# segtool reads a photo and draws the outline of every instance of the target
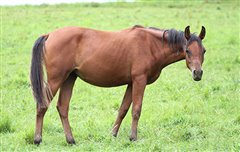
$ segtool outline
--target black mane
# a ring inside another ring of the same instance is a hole
[[[172,47],[177,44],[178,45],[185,45],[186,43],[186,39],[184,35],[184,32],[182,31],[178,31],[174,29],[168,29],[170,30],[166,30],[168,34],[167,41],[168,39],[168,44]]]
[[[175,29],[169,29],[165,30],[154,27],[147,27],[150,29],[164,31],[164,35],[167,31],[168,35],[167,39],[169,46],[173,48],[176,45],[186,45],[186,44],[188,45],[192,43],[193,41],[197,41],[200,46],[201,44],[201,39],[196,35],[194,34],[196,33],[191,34],[191,36],[189,40],[187,42],[183,31],[179,30],[179,31]]]

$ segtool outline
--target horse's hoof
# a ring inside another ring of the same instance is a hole
[[[112,136],[117,137],[117,132],[114,132],[113,130],[112,135]]]
[[[132,137],[132,136],[128,139],[131,141],[136,141],[137,139],[137,137]]]
[[[42,141],[42,139],[34,139],[34,143],[35,145],[39,145]]]
[[[76,143],[74,139],[70,139],[72,140],[67,140],[67,143],[71,145],[75,145]]]

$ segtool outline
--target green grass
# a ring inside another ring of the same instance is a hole
[[[15,131],[11,128],[11,124],[10,119],[6,118],[2,118],[0,124],[0,133],[4,133],[2,134],[7,133]]]
[[[1,7],[1,79],[0,144],[0,151],[240,151],[240,43],[240,12],[239,1],[215,1],[209,2],[205,1],[181,2],[171,1],[173,2],[149,3],[137,3],[129,4],[125,3],[103,4],[93,3],[89,4],[53,5],[5,7]],[[203,42],[207,50],[203,67],[204,73],[202,81],[198,82],[193,81],[184,61],[179,62],[169,66],[163,70],[160,78],[153,84],[147,87],[144,98],[142,113],[139,124],[138,142],[130,142],[128,138],[130,132],[131,116],[129,112],[121,127],[117,139],[111,136],[111,128],[117,115],[117,111],[125,90],[125,86],[114,88],[101,88],[89,85],[79,79],[76,83],[70,107],[69,119],[77,145],[73,146],[67,145],[58,113],[55,107],[56,103],[56,97],[52,103],[45,117],[43,133],[43,143],[39,146],[32,145],[35,125],[35,103],[31,93],[29,81],[29,72],[31,56],[31,49],[38,36],[64,26],[80,26],[105,30],[118,30],[130,27],[136,24],[147,26],[153,26],[161,28],[174,28],[183,30],[187,25],[191,25],[191,31],[199,33],[202,25],[206,27],[206,37]]]

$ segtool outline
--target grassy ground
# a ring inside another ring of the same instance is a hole
[[[224,2],[218,1],[209,3],[200,1],[178,3],[174,2],[150,3],[136,3],[132,4],[120,3],[99,5],[95,3],[90,4],[62,5],[49,6],[47,5],[35,6],[1,7],[1,77],[0,146],[1,151],[134,151],[240,151],[240,40],[240,16],[239,1]],[[162,28],[174,28],[183,30],[187,25],[191,25],[191,30],[199,33],[202,24],[206,27],[207,35],[203,43],[207,50],[203,67],[204,73],[202,81],[194,82],[189,71],[186,67],[184,61],[171,65],[163,70],[160,78],[153,84],[147,87],[144,98],[142,114],[139,126],[139,140],[133,143],[128,140],[131,118],[130,112],[126,117],[121,127],[118,138],[113,138],[110,133],[126,86],[115,88],[101,88],[89,85],[80,80],[76,82],[70,108],[70,120],[76,142],[76,146],[70,146],[66,144],[62,126],[56,108],[56,97],[52,103],[45,117],[43,133],[43,143],[39,146],[32,145],[35,123],[35,104],[31,92],[29,81],[29,73],[32,45],[39,35],[46,33],[60,27],[73,25],[94,28],[104,30],[117,30],[126,28],[136,24],[141,24],[145,26],[154,26]]]

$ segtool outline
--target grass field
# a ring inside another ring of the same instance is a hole
[[[54,5],[1,7],[1,77],[0,146],[0,151],[124,151],[240,151],[240,7],[238,1],[223,2],[219,1],[210,2],[204,1],[183,2],[179,3],[173,2],[149,3],[137,3],[129,4],[125,3],[103,4],[92,3],[88,4]],[[198,82],[193,82],[190,71],[185,67],[185,60],[172,65],[163,70],[160,78],[153,84],[147,87],[144,98],[142,113],[139,124],[138,141],[130,142],[128,138],[130,132],[131,118],[130,112],[126,117],[121,127],[117,138],[111,137],[111,128],[115,120],[126,86],[115,88],[101,88],[89,85],[79,79],[76,83],[70,107],[69,118],[77,145],[71,146],[67,145],[58,113],[55,107],[56,103],[56,97],[52,103],[45,117],[43,133],[43,143],[39,146],[32,145],[35,125],[35,103],[31,93],[29,78],[29,74],[31,55],[31,49],[38,36],[64,26],[79,26],[107,30],[118,30],[130,27],[136,24],[147,26],[153,26],[161,28],[174,28],[183,30],[187,25],[191,25],[191,31],[199,33],[202,25],[206,26],[206,37],[203,42],[207,50],[203,67],[204,73],[202,81]]]

